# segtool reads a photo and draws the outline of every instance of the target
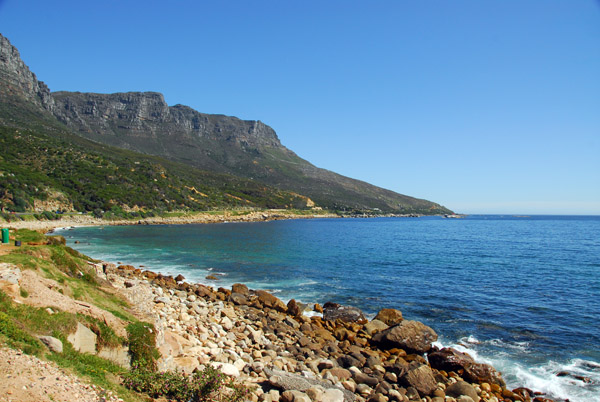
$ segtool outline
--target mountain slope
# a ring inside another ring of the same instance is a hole
[[[45,112],[44,119],[54,118],[79,136],[103,144],[162,157],[206,171],[231,175],[309,197],[318,205],[329,209],[348,210],[378,210],[389,212],[448,213],[447,209],[437,204],[396,193],[316,167],[282,145],[274,130],[260,121],[246,121],[227,116],[204,114],[182,105],[168,106],[161,94],[152,92],[104,94],[61,92],[49,93],[48,88],[35,77],[21,60],[15,48],[4,38],[0,36],[0,98],[8,99],[11,105],[16,97],[27,103],[27,107],[15,106],[19,110],[33,109]]]

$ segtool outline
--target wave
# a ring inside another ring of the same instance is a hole
[[[524,356],[530,352],[529,342],[511,342],[498,339],[480,340],[473,335],[469,335],[454,342],[449,342],[442,339],[433,344],[438,347],[450,347],[470,355],[478,362],[489,364],[501,372],[509,388],[525,387],[542,392],[557,400],[568,400],[572,402],[587,402],[600,399],[600,362],[576,358],[562,362],[552,360],[539,363],[524,364]]]

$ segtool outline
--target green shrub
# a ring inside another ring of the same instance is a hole
[[[129,350],[132,365],[141,365],[152,371],[156,370],[156,360],[160,355],[156,347],[156,332],[154,327],[152,324],[141,322],[137,322],[129,325],[127,327]]]
[[[249,389],[245,388],[229,379],[220,371],[210,366],[189,376],[179,372],[155,372],[142,365],[135,365],[130,372],[123,376],[123,385],[130,389],[140,393],[144,393],[153,398],[165,398],[172,401],[185,402],[200,402],[217,400],[235,402],[243,400],[249,394]]]

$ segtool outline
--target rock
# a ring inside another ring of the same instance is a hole
[[[429,396],[437,389],[437,382],[430,367],[426,365],[419,365],[418,367],[410,368],[406,374],[401,379],[406,385],[416,389],[421,397]]]
[[[296,390],[289,390],[282,393],[280,400],[282,402],[312,402],[310,398],[304,393]]]
[[[358,384],[365,384],[371,387],[375,387],[379,384],[379,380],[376,378],[368,375],[362,372],[355,372],[353,376],[354,381]]]
[[[127,369],[131,368],[130,367],[130,361],[129,348],[126,346],[119,346],[115,347],[104,347],[98,352],[98,356],[105,359],[109,360]]]
[[[208,275],[204,278],[206,279],[209,280],[215,280],[215,281],[219,279],[217,276],[210,274],[212,275]]]
[[[62,353],[63,351],[63,346],[62,342],[58,339],[51,336],[40,336],[39,338],[41,342],[45,344],[48,348],[51,351],[57,353]]]
[[[375,319],[369,322],[370,323],[365,324],[364,329],[367,334],[372,335],[377,332],[379,332],[388,328],[390,326],[385,323],[377,319]]]
[[[76,332],[71,334],[66,339],[73,345],[74,349],[82,353],[89,353],[96,354],[96,341],[97,335],[88,328],[80,323],[77,324]]]
[[[259,301],[263,306],[274,309],[280,312],[287,312],[287,307],[281,300],[269,293],[262,290],[256,291]]]
[[[446,395],[457,398],[463,395],[471,398],[475,402],[479,402],[480,399],[475,388],[471,385],[464,381],[459,381],[446,388]]]
[[[398,324],[403,321],[403,317],[401,311],[394,309],[385,308],[380,310],[374,319],[382,322],[389,326],[393,326]]]
[[[330,388],[336,388],[328,381],[313,378],[309,378],[296,374],[292,374],[281,370],[269,369],[264,369],[264,373],[267,377],[270,384],[275,388],[286,391],[293,390],[304,392],[310,388],[317,386],[323,387],[326,390]],[[350,402],[354,401],[355,397],[353,393],[347,390],[343,391],[345,401]]]
[[[232,285],[232,290],[231,288],[232,293],[236,293],[240,294],[244,296],[248,296],[249,294],[249,290],[247,286],[243,284],[242,284],[237,283]]]
[[[323,319],[327,321],[334,321],[338,319],[344,322],[359,322],[361,323],[366,322],[364,315],[361,310],[355,307],[347,306],[343,306],[337,303],[327,302],[323,307]]]
[[[185,277],[181,274],[179,274],[175,279],[175,281],[180,282],[185,280]]]
[[[288,302],[287,307],[287,313],[295,317],[299,317],[303,314],[300,308],[294,299],[292,299]]]
[[[319,303],[315,303],[314,307],[313,308],[314,311],[319,313],[323,313],[323,309],[321,305]]]
[[[326,389],[324,393],[320,402],[343,402],[344,400],[344,394],[342,390],[334,388],[328,388],[330,389]]]
[[[240,293],[234,292],[229,296],[229,300],[235,304],[238,305],[247,305],[248,301],[246,296]]]
[[[437,340],[437,335],[433,329],[420,322],[408,320],[401,321],[401,323],[389,328],[374,335],[372,341],[385,349],[400,348],[412,353],[423,354],[428,352],[431,348],[431,343]]]
[[[228,363],[215,362],[211,362],[210,365],[217,369],[218,369],[226,375],[233,377],[237,377],[236,378],[240,376],[240,372],[236,366],[232,364]]]
[[[336,368],[332,368],[328,371],[340,380],[346,380],[351,378],[352,376],[349,370],[343,368],[337,367]]]
[[[164,297],[158,296],[154,298],[154,302],[157,303],[169,304],[170,301],[168,297]]]
[[[431,366],[436,369],[440,370],[457,372],[462,369],[464,379],[471,382],[496,384],[504,388],[505,383],[500,374],[492,366],[482,363],[478,363],[469,355],[452,348],[443,348],[443,349],[433,352],[428,355],[428,359]]]

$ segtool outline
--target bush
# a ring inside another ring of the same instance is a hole
[[[158,372],[150,370],[142,364],[133,366],[132,371],[123,376],[123,385],[137,392],[144,393],[153,398],[163,398],[180,402],[201,402],[218,400],[232,402],[243,400],[249,392],[249,390],[227,378],[222,372],[210,366],[189,376],[179,372]]]
[[[156,334],[154,326],[152,324],[141,322],[137,322],[129,325],[127,327],[129,350],[132,366],[136,365],[144,367],[151,371],[156,371],[156,360],[160,355],[156,347]]]

